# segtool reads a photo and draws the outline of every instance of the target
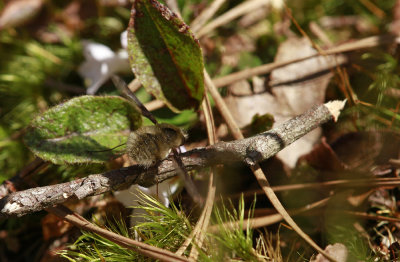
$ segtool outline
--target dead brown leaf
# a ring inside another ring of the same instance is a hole
[[[52,238],[59,237],[66,233],[68,231],[74,226],[72,225],[58,217],[50,213],[41,219],[43,238],[44,240],[48,240]]]
[[[235,84],[230,87],[230,91],[232,95],[227,97],[226,101],[237,122],[240,127],[247,125],[255,114],[264,114],[268,113],[274,116],[277,125],[295,116],[304,112],[315,104],[320,104],[324,102],[326,88],[333,74],[330,69],[338,63],[342,63],[347,59],[342,56],[325,56],[323,57],[317,57],[289,65],[276,69],[272,72],[270,81],[271,93],[264,89],[254,93],[250,85],[245,81]],[[294,167],[298,157],[310,151],[319,138],[321,131],[316,129],[280,152],[278,155],[288,166]],[[307,39],[303,38],[290,38],[279,47],[275,62],[284,61],[291,59],[305,57],[316,53]]]
[[[399,157],[400,153],[400,135],[394,132],[386,131],[372,131],[368,132],[356,132],[343,135],[331,144],[332,148],[335,152],[340,160],[346,164],[350,169],[354,169],[365,172],[371,172],[375,170],[377,166],[388,164],[390,159],[395,159]]]
[[[326,252],[334,258],[335,258],[337,262],[345,262],[347,261],[348,253],[346,246],[340,243],[336,243],[333,245],[328,245],[325,249]],[[318,254],[315,259],[311,259],[311,262],[329,262],[329,260],[322,255],[320,254]]]
[[[305,161],[314,168],[322,170],[339,171],[346,169],[347,167],[339,158],[329,144],[327,143],[325,138],[322,138],[321,143],[315,146],[311,152],[299,158],[299,162]]]
[[[16,0],[12,1],[9,1],[5,6],[0,15],[0,30],[10,28],[16,27],[27,23],[33,19],[39,12],[44,4],[44,0]]]

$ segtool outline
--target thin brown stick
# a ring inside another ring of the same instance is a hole
[[[215,198],[216,186],[214,176],[216,170],[214,167],[210,173],[208,193],[202,216],[201,217],[198,222],[199,228],[195,242],[196,248],[192,248],[190,253],[189,258],[196,261],[199,253],[199,249],[201,249],[205,238],[211,215]],[[215,125],[210,102],[206,91],[203,102],[203,109],[205,116],[209,144],[213,145],[217,142],[217,138],[215,130]],[[211,87],[207,86],[213,82],[206,82],[206,90],[207,90]]]
[[[317,251],[323,255],[331,261],[337,261],[327,253],[321,248],[305,233],[302,230],[292,218],[280,202],[270,185],[265,175],[258,164],[250,167],[255,175],[258,182],[261,187],[269,199],[276,210],[281,214],[283,218],[293,229],[297,234],[301,237],[311,246]]]
[[[167,0],[165,1],[168,8],[182,19],[178,4],[176,0]]]
[[[271,188],[265,175],[258,164],[251,164],[250,166],[259,184],[275,208],[282,216],[289,225],[308,243],[316,250],[332,262],[336,260],[318,246],[308,235],[301,230],[295,222],[290,216],[282,205],[274,192]],[[210,86],[210,92],[215,102],[218,109],[228,125],[235,139],[243,139],[243,136],[239,128],[233,118],[225,103],[220,95],[216,89]],[[211,79],[205,71],[205,81],[211,81]]]
[[[213,79],[215,86],[220,87],[228,85],[237,82],[241,80],[250,78],[254,76],[270,73],[272,70],[294,63],[306,60],[312,58],[320,56],[320,54],[313,54],[305,57],[292,59],[286,61],[282,61],[270,63],[248,69],[230,74],[229,75]],[[362,49],[370,48],[386,44],[388,44],[400,41],[400,37],[394,37],[390,35],[386,35],[382,36],[375,36],[366,38],[356,41],[344,44],[324,50],[324,55],[333,55],[346,52],[355,51]],[[337,63],[332,65],[333,66],[340,65],[347,62],[347,58],[343,57],[338,59]]]
[[[159,100],[153,100],[149,102],[144,105],[149,111],[154,111],[161,108],[165,106],[165,103],[163,101]]]
[[[216,104],[216,105],[224,119],[231,131],[235,139],[243,139],[244,137],[241,132],[240,128],[237,126],[235,121],[233,117],[230,113],[229,110],[226,105],[216,88],[211,88],[216,86],[214,82],[214,84],[211,83],[213,82],[207,72],[204,70],[205,83],[210,87],[208,90],[213,98]]]
[[[276,186],[272,186],[273,192],[279,192],[295,190],[315,189],[329,187],[369,187],[367,188],[386,186],[400,186],[400,178],[372,178],[370,179],[358,179],[340,180],[336,180],[314,183],[307,183],[284,185]],[[237,198],[244,194],[244,196],[252,196],[255,194],[263,194],[263,190],[255,190],[251,191],[247,191],[243,193],[230,196],[232,198]]]
[[[342,211],[345,212],[347,214],[365,219],[381,221],[387,221],[395,223],[400,223],[400,219],[398,218],[388,217],[384,216],[374,215],[368,214],[364,212],[348,211]]]
[[[379,18],[382,19],[385,17],[385,12],[375,5],[375,4],[368,0],[359,0],[359,2],[360,2],[375,15]]]
[[[250,0],[238,5],[227,12],[216,18],[212,21],[199,30],[196,36],[199,38],[207,34],[218,27],[230,22],[231,21],[238,17],[255,10],[263,6],[268,4],[268,1],[262,0]]]
[[[202,204],[204,200],[198,191],[193,181],[190,176],[189,176],[180,156],[179,158],[179,154],[176,149],[172,149],[173,154],[172,158],[176,168],[176,170],[179,176],[184,183],[186,189],[188,193],[194,201],[194,202],[198,204]]]
[[[325,46],[330,47],[334,44],[333,43],[329,38],[328,36],[324,31],[316,22],[312,21],[309,24],[309,28],[312,33],[322,42]]]
[[[312,40],[308,35],[301,27],[297,21],[293,16],[291,11],[285,2],[284,6],[286,11],[286,13],[289,17],[294,25],[298,30],[301,34],[302,36],[309,40],[309,41],[313,47],[317,50],[320,55],[325,55],[324,51],[313,41]]]
[[[20,171],[14,176],[13,177],[9,179],[4,181],[0,186],[0,199],[6,196],[11,193],[16,191],[22,188],[22,186],[24,183],[24,179],[28,176],[35,174],[44,169],[49,165],[49,162],[46,162],[39,158],[35,158],[33,161],[28,164]]]
[[[197,16],[192,22],[190,26],[193,33],[197,33],[212,16],[216,13],[223,3],[225,3],[226,0],[214,0],[209,7],[208,7]]]
[[[139,78],[136,78],[132,80],[128,85],[129,88],[133,93],[137,91],[141,86],[141,84],[139,80],[137,79]]]
[[[224,227],[237,228],[239,227],[239,223],[244,224],[250,224],[249,228],[258,228],[268,226],[279,222],[283,220],[282,214],[276,213],[278,214],[274,214],[255,218],[245,219],[241,222],[238,221],[234,222],[230,222],[220,225],[214,225],[209,228],[209,232],[214,233],[218,232],[218,231],[221,226]],[[331,197],[329,197],[307,205],[301,208],[289,211],[288,213],[293,216],[293,215],[297,215],[319,207],[325,206]]]
[[[155,247],[135,240],[119,235],[115,233],[99,227],[93,224],[78,214],[73,212],[67,208],[63,206],[58,206],[56,207],[50,207],[46,210],[66,221],[81,229],[94,233],[114,242],[121,246],[135,251],[141,254],[150,258],[157,259],[161,261],[171,262],[176,261],[190,261],[182,256],[179,256],[170,251]]]

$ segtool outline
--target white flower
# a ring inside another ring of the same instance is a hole
[[[161,182],[157,185],[154,185],[148,188],[143,187],[138,185],[133,185],[128,189],[114,192],[115,198],[122,203],[125,207],[135,207],[139,205],[139,199],[137,195],[139,190],[148,195],[152,196],[157,199],[163,204],[168,207],[170,203],[170,196],[174,194],[179,189],[180,185],[179,179],[173,178]],[[131,226],[132,226],[144,221],[141,216],[146,212],[140,208],[134,208],[131,218]]]
[[[129,72],[130,68],[127,51],[124,49],[115,52],[105,45],[85,40],[82,41],[83,47],[83,54],[86,60],[79,66],[78,70],[79,74],[84,78],[88,87],[86,93],[91,95],[96,93],[101,86],[115,73],[122,73]],[[126,48],[126,31],[121,34],[121,43],[124,48]]]
[[[138,206],[139,202],[139,199],[137,195],[139,190],[148,195],[152,196],[160,201],[164,206],[168,207],[170,203],[170,197],[179,190],[181,185],[180,180],[175,177],[166,180],[162,182],[157,185],[154,185],[148,188],[137,185],[133,185],[128,189],[114,192],[115,198],[122,203],[126,207]],[[132,226],[142,222],[141,216],[145,211],[139,208],[135,208],[131,217],[131,224]],[[186,148],[184,146],[180,146],[179,149],[181,153],[186,152]]]

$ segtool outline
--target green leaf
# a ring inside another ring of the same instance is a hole
[[[128,29],[128,49],[132,70],[145,88],[157,98],[164,101],[174,111],[194,108],[198,108],[203,98],[204,89],[203,60],[201,50],[198,42],[194,37],[187,25],[166,7],[154,0],[136,0],[132,6],[131,17]]]
[[[251,130],[252,135],[258,134],[266,131],[271,129],[275,121],[274,120],[274,116],[270,114],[264,114],[260,116],[257,112],[252,118],[252,120],[250,124]]]
[[[252,118],[251,123],[244,127],[243,131],[246,135],[246,137],[256,135],[271,129],[275,121],[273,115],[269,114],[259,115],[257,112]]]
[[[126,100],[120,97],[109,96],[105,97],[91,96],[81,96],[68,101],[52,108],[36,118],[32,121],[28,132],[25,137],[25,142],[32,152],[41,158],[52,162],[56,164],[89,163],[101,163],[110,160],[116,153],[108,149],[126,143],[129,132],[138,128],[141,124],[141,114]],[[121,148],[119,148],[118,152],[121,153]]]

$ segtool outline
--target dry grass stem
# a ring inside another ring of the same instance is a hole
[[[208,192],[206,200],[202,214],[198,222],[199,229],[195,243],[197,248],[192,248],[190,253],[189,258],[196,261],[198,256],[199,252],[198,250],[202,248],[203,242],[205,238],[209,223],[212,211],[215,198],[216,188],[214,176],[216,170],[214,167],[210,173],[209,180]],[[217,142],[217,138],[215,129],[215,125],[210,102],[206,91],[202,105],[205,116],[209,144],[213,145]],[[213,88],[215,89],[215,87],[210,87],[209,84],[213,85],[211,81],[206,81],[206,90]]]
[[[216,18],[212,21],[204,26],[204,27],[200,29],[196,35],[199,38],[209,33],[216,28],[228,23],[236,18],[245,14],[253,11],[261,7],[270,3],[270,1],[268,0],[250,0],[238,5],[227,12]]]
[[[307,56],[300,58],[292,59],[285,61],[275,62],[244,70],[221,77],[212,80],[216,87],[221,87],[237,82],[241,80],[250,78],[254,76],[265,74],[269,73],[275,69],[294,63],[302,61],[319,56],[321,54],[312,54],[314,55]],[[392,36],[373,36],[356,41],[344,44],[324,50],[324,55],[336,55],[336,54],[374,47],[395,42],[400,42],[400,37],[396,38]],[[340,57],[331,67],[336,67],[343,64],[347,62],[347,58],[339,56]]]
[[[268,226],[280,222],[283,218],[281,214],[277,213],[277,214],[268,215],[266,216],[248,219],[244,219],[242,223],[244,225],[250,224],[249,228],[258,228]],[[328,197],[298,209],[290,211],[289,212],[290,215],[297,215],[308,211],[317,208],[324,206],[329,201],[330,197]],[[234,229],[239,228],[239,221],[234,222],[229,222],[222,225],[222,227],[228,227]],[[221,225],[220,225],[215,225],[209,228],[210,232],[214,233],[218,232]]]
[[[209,6],[195,18],[192,22],[190,26],[192,31],[194,33],[198,32],[211,17],[216,13],[223,3],[225,3],[226,0],[214,0],[211,4],[210,6]]]

